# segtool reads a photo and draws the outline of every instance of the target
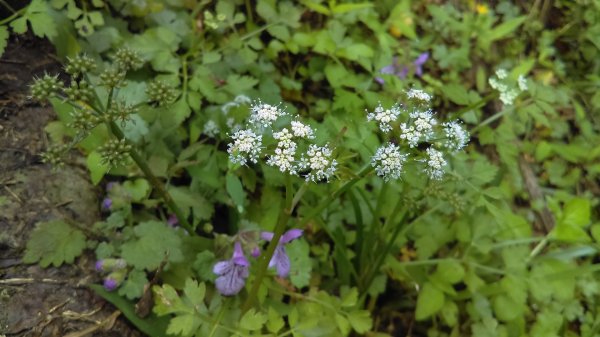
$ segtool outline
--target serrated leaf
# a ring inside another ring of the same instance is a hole
[[[268,330],[273,333],[276,333],[284,327],[285,323],[282,317],[273,307],[269,307],[268,312],[267,321],[266,325]]]
[[[160,264],[168,253],[168,261],[173,262],[179,262],[183,260],[181,248],[181,239],[173,228],[168,227],[165,223],[157,221],[149,221],[141,223],[134,228],[134,232],[137,239],[126,242],[121,249],[122,253],[121,256],[125,259],[127,263],[139,269],[153,270],[157,269]]]
[[[310,277],[312,269],[312,265],[309,254],[310,252],[310,248],[308,244],[305,240],[302,239],[296,240],[286,245],[286,250],[290,258],[290,282],[296,287],[301,288],[310,284]]]
[[[343,336],[347,336],[351,330],[351,326],[349,322],[345,317],[338,313],[336,313],[335,316],[335,320],[338,328]]]
[[[264,324],[266,323],[267,319],[266,315],[260,312],[258,312],[253,308],[244,314],[245,315],[241,318],[240,325],[241,328],[253,331],[253,330],[257,330],[261,329]]]
[[[73,263],[75,259],[82,253],[86,246],[86,239],[84,234],[79,230],[60,220],[56,220],[51,222],[39,223],[32,233],[27,245],[23,262],[28,263],[35,263],[39,261],[40,266],[45,268],[51,264],[58,267],[65,263]]]
[[[200,324],[193,314],[185,314],[172,318],[167,329],[167,334],[174,335],[191,336],[193,331],[197,330]]]
[[[206,291],[206,287],[204,283],[199,283],[191,278],[187,278],[185,284],[184,289],[184,293],[194,306],[198,306],[203,305],[204,298]]]
[[[415,316],[416,320],[423,320],[431,316],[439,311],[444,305],[445,300],[443,292],[436,287],[430,283],[425,283],[420,292],[417,301]]]
[[[137,269],[134,269],[128,273],[127,278],[119,288],[118,295],[124,296],[130,300],[138,298],[142,295],[144,288],[145,284],[148,283],[145,272]]]
[[[372,319],[368,310],[360,310],[358,311],[353,311],[348,314],[348,320],[355,331],[361,334],[363,334],[370,330],[372,326]]]
[[[10,23],[11,29],[12,27],[13,32],[20,34],[26,33],[27,29],[27,18],[25,17],[20,17]]]

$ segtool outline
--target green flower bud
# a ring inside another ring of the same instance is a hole
[[[56,166],[62,166],[64,163],[62,159],[63,154],[66,150],[66,145],[52,145],[44,152],[41,155],[42,162]]]
[[[125,78],[126,71],[114,68],[110,68],[103,71],[100,75],[100,80],[102,85],[108,88],[115,88],[120,87],[123,82]]]
[[[119,140],[114,139],[109,141],[98,149],[102,157],[101,163],[106,165],[110,167],[114,167],[127,164],[129,157],[129,152],[132,148],[125,139]]]
[[[142,67],[144,63],[143,59],[139,55],[137,52],[127,48],[120,48],[116,53],[114,58],[120,70],[126,71],[131,70],[136,70]]]
[[[65,94],[66,94],[69,100],[74,101],[82,101],[87,103],[91,102],[93,96],[93,92],[89,84],[85,80],[81,80],[78,82],[72,79],[70,87],[64,89]]]
[[[107,112],[105,116],[107,121],[120,121],[122,125],[129,119],[131,114],[137,113],[137,108],[134,107],[123,102],[115,102]]]
[[[146,91],[147,94],[151,103],[154,103],[159,106],[163,106],[172,103],[176,98],[176,93],[174,89],[170,87],[165,83],[161,81],[156,80],[148,84]]]
[[[34,83],[30,86],[31,98],[41,102],[45,101],[55,95],[63,86],[56,75],[52,76],[45,74],[43,78],[35,79]]]
[[[86,55],[79,55],[73,58],[67,58],[67,64],[65,68],[66,72],[73,76],[81,75],[95,69],[96,65],[93,59],[92,59]]]
[[[73,120],[67,125],[70,127],[83,131],[87,131],[92,129],[101,123],[101,119],[97,116],[93,114],[90,110],[85,109],[83,110],[76,110],[71,113]]]

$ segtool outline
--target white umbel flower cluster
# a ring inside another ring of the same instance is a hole
[[[426,149],[427,159],[423,160],[426,164],[425,172],[427,173],[430,178],[435,180],[439,180],[443,177],[444,173],[444,169],[447,163],[443,157],[443,153],[437,150],[432,147]]]
[[[415,148],[422,139],[426,141],[430,139],[433,134],[433,129],[437,124],[437,120],[433,117],[433,113],[430,109],[426,111],[416,111],[411,113],[410,116],[412,123],[401,123],[401,131],[400,138],[406,140],[411,148]]]
[[[267,165],[278,167],[281,173],[287,172],[293,175],[297,175],[295,164],[295,157],[297,145],[292,139],[293,136],[286,127],[279,132],[275,132],[273,135],[274,139],[278,140],[278,143],[273,155],[269,156],[267,160]]]
[[[291,123],[291,127],[293,135],[300,138],[311,139],[315,138],[314,133],[314,132],[310,126],[306,125],[301,122],[297,121],[292,121]]]
[[[401,154],[400,149],[397,145],[391,143],[387,145],[380,147],[372,158],[371,165],[375,168],[376,174],[384,179],[384,181],[395,180],[399,179],[401,175],[404,162],[406,161],[407,155]]]
[[[299,164],[299,168],[303,170],[309,170],[305,175],[306,181],[310,181],[317,182],[323,180],[329,180],[335,173],[337,169],[337,161],[331,157],[333,153],[329,146],[327,145],[320,147],[314,144],[311,144],[306,152],[302,157]]]
[[[203,130],[203,134],[207,135],[208,137],[215,138],[220,132],[219,126],[217,124],[214,120],[210,120],[205,123]]]
[[[450,150],[455,152],[460,150],[464,148],[468,142],[470,136],[468,132],[463,128],[459,122],[453,121],[443,123],[444,131],[446,139],[444,146]]]
[[[512,105],[521,92],[528,90],[527,80],[523,75],[519,75],[515,83],[514,78],[510,78],[507,71],[504,69],[498,69],[495,73],[496,77],[490,77],[488,82],[492,88],[499,91],[500,95],[499,97],[504,105]]]
[[[265,128],[269,127],[274,122],[280,117],[287,114],[281,109],[277,106],[272,105],[264,103],[259,101],[254,103],[251,107],[251,114],[249,120],[250,123],[256,126],[261,126]]]
[[[420,101],[424,103],[428,103],[432,100],[432,96],[425,92],[421,90],[417,89],[410,89],[407,93],[407,98],[415,100]]]
[[[400,110],[398,106],[394,106],[389,109],[384,109],[380,103],[372,113],[368,113],[367,116],[368,122],[373,120],[377,121],[382,132],[388,132],[392,130],[390,123],[396,121],[400,114]]]
[[[262,140],[262,136],[255,133],[249,129],[244,130],[238,130],[232,135],[233,143],[228,144],[228,150],[230,161],[234,163],[238,163],[241,165],[247,165],[247,162],[257,163],[259,157],[261,152]]]

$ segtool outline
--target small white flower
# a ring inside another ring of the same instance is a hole
[[[228,143],[228,150],[230,161],[234,163],[238,163],[242,165],[246,165],[248,160],[253,163],[257,163],[258,157],[260,156],[262,143],[262,136],[256,134],[251,130],[239,130],[232,135],[233,143]]]
[[[291,128],[294,135],[294,136],[302,138],[311,139],[315,137],[312,128],[308,125],[306,125],[298,121],[292,121],[291,124]]]
[[[250,123],[260,126],[267,128],[281,116],[287,114],[277,106],[275,106],[257,101],[251,108],[251,115],[249,119]]]
[[[269,156],[267,160],[267,165],[274,166],[278,167],[281,173],[288,172],[293,175],[297,174],[295,166],[294,167],[296,148],[296,144],[292,142],[289,147],[282,146],[278,146],[275,150],[273,155]]]
[[[391,143],[386,146],[379,147],[373,157],[372,156],[371,164],[375,169],[376,173],[386,181],[392,179],[396,180],[400,177],[402,170],[403,164],[408,156],[400,153],[399,147]]]
[[[413,120],[411,124],[405,123],[401,123],[401,131],[400,138],[406,140],[411,148],[416,147],[421,139],[428,140],[433,136],[433,127],[437,124],[437,120],[433,117],[433,113],[430,109],[425,111],[417,111],[410,113],[410,116]]]
[[[332,156],[332,150],[326,145],[322,147],[312,144],[311,143],[305,155],[303,155],[298,166],[300,169],[304,170],[308,169],[309,171],[305,176],[307,181],[317,182],[323,180],[328,180],[335,174],[337,167],[337,161],[331,158]]]
[[[506,70],[501,68],[502,69],[497,69],[495,73],[498,78],[499,79],[503,79],[507,78],[508,74]]]
[[[204,124],[203,133],[209,137],[214,138],[219,134],[220,130],[216,122],[212,120],[210,120]]]
[[[398,106],[394,106],[389,109],[384,109],[380,103],[375,109],[373,113],[368,113],[367,116],[368,121],[374,120],[379,122],[379,126],[382,132],[387,132],[391,131],[392,127],[391,128],[390,123],[396,121],[396,120],[400,113],[400,110]]]
[[[469,133],[456,121],[449,122],[443,123],[446,140],[444,146],[452,151],[458,151],[465,147],[469,140]]]
[[[426,150],[428,159],[422,161],[426,162],[427,166],[425,169],[425,171],[431,179],[439,180],[443,177],[444,173],[444,168],[447,164],[443,157],[442,153],[432,147],[431,147]]]
[[[429,94],[421,90],[417,89],[410,89],[407,93],[407,97],[410,99],[416,99],[423,102],[430,102],[432,98]]]
[[[527,79],[522,75],[520,75],[517,80],[518,86],[521,91],[526,91],[528,90]]]
[[[501,86],[504,88],[500,89],[499,88],[500,94],[500,99],[504,105],[512,105],[514,102],[519,93],[516,89],[509,89],[505,86]]]

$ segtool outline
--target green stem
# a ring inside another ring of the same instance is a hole
[[[28,7],[27,6],[23,8],[13,13],[13,14],[6,18],[0,21],[0,25],[3,25],[13,20],[24,12]]]
[[[180,225],[191,234],[195,234],[194,228],[189,223],[181,210],[174,201],[173,199],[166,189],[162,182],[154,175],[146,161],[135,149],[130,150],[131,157],[155,189],[160,195],[169,208],[176,216]],[[110,130],[115,137],[120,140],[126,139],[122,131],[114,121],[112,121],[107,123]]]
[[[275,227],[273,237],[268,245],[265,253],[260,256],[258,263],[258,269],[255,275],[256,275],[247,299],[242,307],[242,312],[246,312],[256,304],[257,299],[257,295],[263,280],[267,273],[269,263],[282,236],[285,231],[288,222],[295,207],[306,189],[307,185],[306,183],[301,186],[294,197],[292,190],[293,190],[292,177],[287,175],[286,180],[286,205],[281,209],[276,226]]]
[[[336,199],[343,193],[375,169],[368,163],[357,175],[356,177],[352,179],[347,181],[338,189],[333,193],[329,195],[327,199],[323,201],[307,215],[300,221],[300,227],[302,227],[315,217],[319,215],[325,209]]]

